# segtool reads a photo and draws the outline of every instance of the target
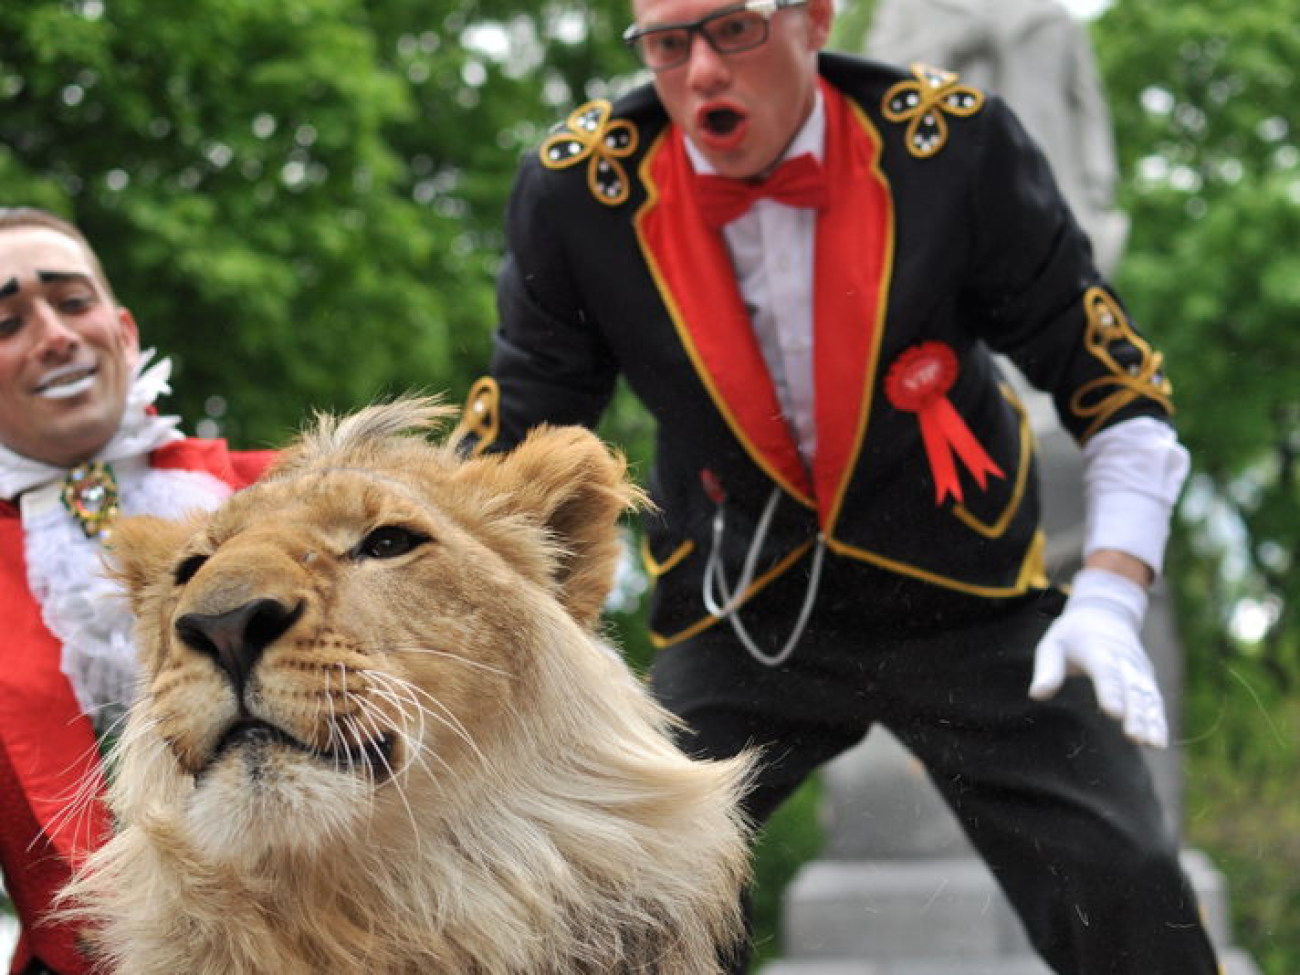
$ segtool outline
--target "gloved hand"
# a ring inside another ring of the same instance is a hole
[[[1029,691],[1031,697],[1041,701],[1057,693],[1068,672],[1087,674],[1093,682],[1101,710],[1122,723],[1125,734],[1134,741],[1162,748],[1167,746],[1168,732],[1164,703],[1155,678],[1154,668],[1138,637],[1149,599],[1145,588],[1117,573],[1101,569],[1082,569],[1074,578],[1072,591],[1060,616],[1048,629],[1036,649],[1034,673]]]

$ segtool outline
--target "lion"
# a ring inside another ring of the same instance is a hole
[[[116,833],[84,865],[64,895],[104,970],[135,975],[358,975],[589,975],[714,973],[744,930],[739,894],[748,880],[750,835],[737,805],[751,774],[751,757],[713,763],[689,759],[672,743],[673,720],[596,631],[620,551],[618,518],[641,500],[621,458],[580,427],[538,428],[512,453],[463,458],[457,433],[437,444],[427,436],[451,412],[429,397],[410,397],[343,417],[318,416],[260,481],[215,511],[175,523],[145,516],[122,521],[112,537],[112,563],[137,617],[141,688],[110,762]]]

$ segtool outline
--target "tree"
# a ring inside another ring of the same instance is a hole
[[[1133,219],[1133,233],[1119,284],[1137,319],[1165,352],[1176,392],[1180,433],[1194,455],[1194,472],[1171,562],[1188,658],[1188,823],[1193,841],[1208,848],[1231,876],[1241,939],[1270,971],[1300,971],[1300,940],[1293,921],[1300,906],[1300,889],[1293,872],[1300,826],[1288,785],[1295,780],[1300,710],[1293,693],[1300,671],[1300,577],[1291,571],[1300,552],[1297,465],[1300,437],[1300,146],[1294,126],[1294,92],[1300,45],[1289,0],[1266,0],[1248,5],[1212,0],[1193,5],[1164,0],[1119,0],[1094,26],[1095,45],[1109,89],[1124,177],[1122,202]]]
[[[26,0],[0,5],[0,189],[6,202],[44,205],[75,219],[96,243],[123,301],[135,310],[147,339],[176,360],[177,395],[168,403],[194,424],[206,415],[242,444],[280,442],[311,408],[347,409],[384,394],[417,387],[461,394],[486,361],[501,213],[517,154],[576,92],[576,76],[603,67],[616,51],[614,3],[545,7],[533,16],[510,15],[506,3],[454,2],[432,15],[428,4],[397,0]],[[509,42],[492,57],[494,30]]]

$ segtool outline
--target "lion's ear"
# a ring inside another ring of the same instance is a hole
[[[123,585],[130,599],[133,610],[138,612],[143,595],[150,585],[161,578],[171,579],[179,552],[196,528],[192,522],[168,520],[152,516],[136,516],[124,519],[115,526],[109,545],[109,564],[114,575]]]
[[[626,461],[589,431],[579,427],[539,427],[511,453],[497,456],[512,508],[542,524],[562,553],[555,570],[555,583],[560,600],[571,615],[587,628],[595,625],[611,588],[621,551],[618,521],[623,512],[643,502],[643,494],[628,480]]]

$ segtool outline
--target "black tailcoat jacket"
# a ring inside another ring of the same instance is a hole
[[[1138,334],[1093,265],[1089,243],[1059,193],[1045,160],[1005,105],[945,72],[917,65],[909,73],[874,62],[824,53],[819,64],[827,118],[825,160],[831,203],[818,214],[815,237],[813,365],[818,449],[810,464],[801,460],[751,329],[721,233],[703,221],[681,137],[650,88],[582,106],[523,161],[508,210],[508,250],[497,285],[500,320],[489,376],[474,386],[466,416],[480,449],[508,449],[538,423],[594,425],[611,399],[620,372],[657,422],[656,456],[647,486],[657,509],[646,518],[643,557],[656,583],[650,627],[658,645],[672,644],[716,623],[700,596],[706,565],[716,543],[725,579],[735,583],[753,547],[753,570],[744,597],[755,600],[822,540],[829,556],[873,567],[864,578],[900,580],[917,591],[1001,601],[1045,585],[1033,438],[1023,407],[996,368],[993,351],[1011,358],[1034,385],[1052,393],[1061,422],[1081,442],[1108,425],[1140,415],[1168,418],[1172,409],[1159,355]],[[774,493],[775,507],[765,532],[755,530]],[[713,531],[721,507],[724,532]]]

